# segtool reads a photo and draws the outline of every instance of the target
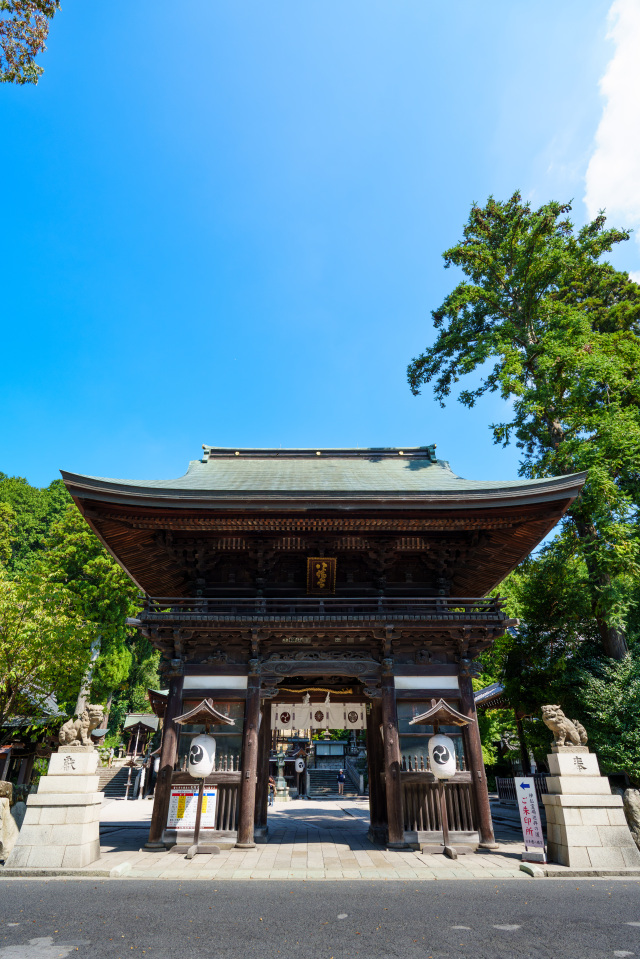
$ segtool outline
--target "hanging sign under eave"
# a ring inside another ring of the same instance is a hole
[[[280,703],[272,705],[272,728],[278,730],[325,729],[348,729],[361,730],[366,728],[366,704],[362,703],[340,704],[328,704],[324,703],[312,704],[291,704]]]

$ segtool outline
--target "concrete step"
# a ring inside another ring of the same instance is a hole
[[[126,786],[129,770],[128,766],[118,768],[108,768],[99,770],[99,791],[104,792],[105,796],[109,798],[117,798],[124,797],[126,792]],[[132,785],[137,774],[136,770],[132,770]]]

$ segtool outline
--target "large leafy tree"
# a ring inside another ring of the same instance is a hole
[[[9,737],[11,732],[6,721],[20,717],[36,718],[39,712],[50,707],[48,700],[52,693],[63,699],[74,695],[86,669],[91,643],[94,637],[94,627],[79,614],[75,598],[69,590],[49,577],[31,573],[18,581],[11,579],[0,568],[0,737]]]
[[[504,203],[491,198],[484,207],[474,204],[461,242],[444,253],[445,267],[457,267],[465,276],[432,314],[437,333],[435,342],[409,364],[408,377],[414,395],[429,383],[443,406],[459,379],[474,374],[472,386],[459,392],[460,401],[470,408],[487,392],[497,392],[509,403],[510,419],[492,425],[495,442],[508,444],[513,438],[522,452],[521,474],[530,477],[545,477],[589,470],[584,491],[569,512],[562,531],[566,554],[585,567],[588,602],[604,652],[616,660],[627,655],[626,629],[632,594],[627,583],[639,574],[640,546],[634,525],[640,477],[640,338],[640,287],[601,258],[629,236],[628,232],[607,228],[603,214],[577,231],[568,217],[571,204],[549,203],[534,211],[517,192]]]
[[[61,517],[71,500],[62,480],[54,480],[48,487],[42,488],[32,487],[24,477],[8,476],[0,471],[0,509],[4,503],[13,513],[10,556],[4,561],[10,574],[20,575],[36,561],[44,546],[45,539],[53,523]]]
[[[0,82],[14,82],[18,84],[37,83],[44,69],[35,62],[37,56],[44,50],[51,19],[60,6],[59,0],[0,0]]]
[[[75,506],[69,505],[59,520],[52,524],[36,568],[50,580],[64,587],[73,596],[78,615],[92,625],[95,634],[94,651],[98,653],[90,675],[91,695],[99,701],[104,701],[111,691],[125,683],[132,667],[132,632],[126,625],[126,617],[133,616],[139,609],[138,590],[97,539]]]

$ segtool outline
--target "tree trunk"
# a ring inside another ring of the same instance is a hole
[[[525,736],[522,719],[516,712],[516,725],[520,746],[522,772],[523,776],[531,776],[531,764]]]
[[[102,725],[104,728],[108,728],[109,717],[110,715],[110,711],[113,699],[113,691],[111,691],[108,696],[107,703],[106,703]]]
[[[98,637],[91,646],[91,653],[90,662],[79,692],[75,709],[75,716],[81,716],[86,706],[88,698],[90,694],[91,685],[95,663],[100,653],[101,643],[101,637]]]

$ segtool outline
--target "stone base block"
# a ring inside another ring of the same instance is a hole
[[[97,752],[82,752],[78,753],[69,751],[70,748],[61,748],[58,752],[54,753],[50,758],[47,776],[62,775],[78,776],[83,775],[95,775],[96,773],[99,757]]]
[[[586,776],[582,777],[573,775],[548,776],[546,782],[549,793],[554,794],[579,795],[583,794],[588,795],[611,795],[611,791],[609,781],[605,777],[599,776]]]
[[[550,861],[574,869],[624,869],[640,867],[640,853],[627,826],[621,796],[611,794],[608,779],[596,775],[576,774],[572,769],[570,774],[546,778],[550,793],[542,797],[546,812],[547,824],[548,856]],[[559,769],[565,762],[564,756],[554,767]]]
[[[99,775],[79,775],[69,774],[55,775],[46,775],[41,778],[38,788],[38,794],[51,793],[78,793],[83,794],[97,791],[99,783]]]
[[[549,769],[551,776],[575,776],[584,778],[593,777],[600,777],[600,773],[597,756],[592,753],[582,753],[578,754],[567,751],[563,751],[548,756]]]
[[[86,866],[100,858],[99,819],[103,794],[93,791],[83,794],[40,792],[29,796],[23,825],[16,843],[5,865],[14,868],[55,868],[59,867],[78,868]],[[78,780],[92,778],[79,775],[67,777],[43,777],[41,783],[48,778],[55,779],[61,778]]]

